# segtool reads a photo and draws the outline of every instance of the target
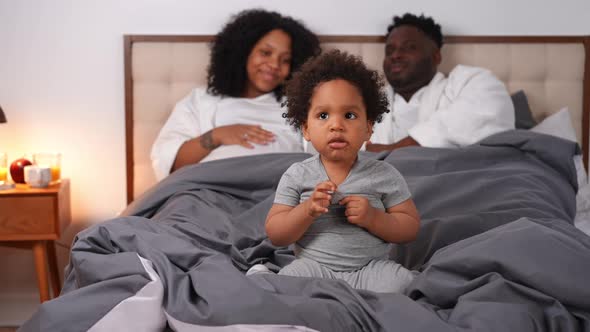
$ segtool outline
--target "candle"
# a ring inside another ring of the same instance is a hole
[[[4,152],[0,152],[0,182],[6,182],[7,180],[7,175],[8,171],[7,164],[7,154]]]
[[[51,181],[53,182],[58,181],[61,177],[61,153],[36,153],[33,155],[34,163],[39,166],[49,167],[51,170]]]
[[[7,174],[8,172],[6,167],[0,167],[0,182],[4,181],[5,183],[7,180]]]
[[[61,175],[61,170],[59,165],[52,165],[51,168],[51,181],[56,181],[60,179]]]

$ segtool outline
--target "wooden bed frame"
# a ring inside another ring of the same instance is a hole
[[[504,82],[511,93],[523,89],[527,95],[534,116],[537,122],[566,105],[570,110],[573,125],[584,153],[584,163],[588,168],[590,96],[590,36],[448,36],[442,49],[443,61],[439,70],[445,73],[457,64],[475,65],[490,69]],[[166,120],[175,103],[193,87],[205,84],[206,68],[209,56],[208,47],[214,36],[208,35],[125,35],[124,40],[126,145],[127,196],[128,203],[156,182],[149,160],[150,148],[159,130]],[[338,48],[362,56],[368,66],[381,72],[384,36],[320,36],[323,49]]]

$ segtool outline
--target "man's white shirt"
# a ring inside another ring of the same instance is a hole
[[[374,132],[371,138],[371,143],[388,144],[394,143],[406,137],[410,136],[422,146],[431,147],[457,147],[472,144],[488,136],[505,130],[514,129],[514,107],[504,84],[489,71],[481,68],[458,65],[450,72],[448,78],[439,72],[434,77],[429,84],[418,91],[407,101],[388,86],[387,91],[390,107],[390,112],[385,114],[382,122],[375,125]]]

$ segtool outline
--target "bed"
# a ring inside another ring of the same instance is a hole
[[[275,271],[293,260],[292,249],[272,246],[262,228],[280,176],[292,163],[310,157],[305,153],[272,154],[219,160],[183,168],[157,184],[151,170],[148,150],[176,100],[204,81],[209,36],[132,36],[125,37],[128,200],[130,204],[121,216],[79,232],[73,244],[62,295],[41,305],[38,311],[22,326],[21,331],[191,331],[590,331],[590,237],[574,226],[577,193],[582,185],[574,158],[582,152],[587,159],[590,104],[590,37],[448,37],[443,48],[443,73],[458,63],[487,67],[505,82],[510,92],[525,91],[535,121],[543,123],[563,107],[568,108],[570,134],[557,137],[541,130],[514,130],[494,135],[462,149],[405,148],[386,154],[363,153],[363,157],[380,159],[392,164],[405,176],[423,221],[417,241],[391,247],[390,257],[419,273],[405,295],[357,291],[339,281],[260,274],[247,277],[243,274],[252,264],[262,263]],[[340,48],[359,55],[374,69],[380,69],[383,38],[374,36],[324,36],[323,48]]]
[[[442,51],[443,61],[439,68],[445,74],[458,64],[474,65],[488,68],[505,83],[510,93],[522,90],[526,93],[532,114],[538,122],[565,106],[569,108],[576,137],[584,151],[588,151],[588,110],[590,106],[590,70],[584,70],[590,66],[588,55],[589,37],[545,37],[455,36],[446,38]],[[149,155],[151,146],[173,107],[175,103],[188,93],[192,87],[205,85],[206,81],[205,73],[208,62],[208,45],[213,36],[177,36],[127,35],[125,39],[126,152],[127,168],[127,198],[129,203],[156,182]],[[363,57],[368,66],[382,73],[383,46],[384,38],[380,36],[322,36],[323,49],[338,48]]]

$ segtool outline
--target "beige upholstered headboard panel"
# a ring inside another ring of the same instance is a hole
[[[446,73],[457,64],[475,65],[490,69],[505,83],[511,93],[521,89],[525,91],[535,118],[539,120],[565,106],[569,108],[578,139],[584,150],[586,159],[588,154],[588,128],[590,105],[590,36],[570,37],[549,37],[455,36],[446,38],[443,50],[443,62],[439,69]],[[127,35],[125,39],[126,138],[127,160],[127,196],[129,202],[156,183],[149,156],[152,144],[175,104],[179,100],[193,88],[206,83],[206,71],[209,55],[208,43],[212,40],[213,36],[161,36]],[[384,38],[379,36],[322,36],[323,49],[338,48],[361,56],[369,67],[380,71],[384,52],[383,46]]]

